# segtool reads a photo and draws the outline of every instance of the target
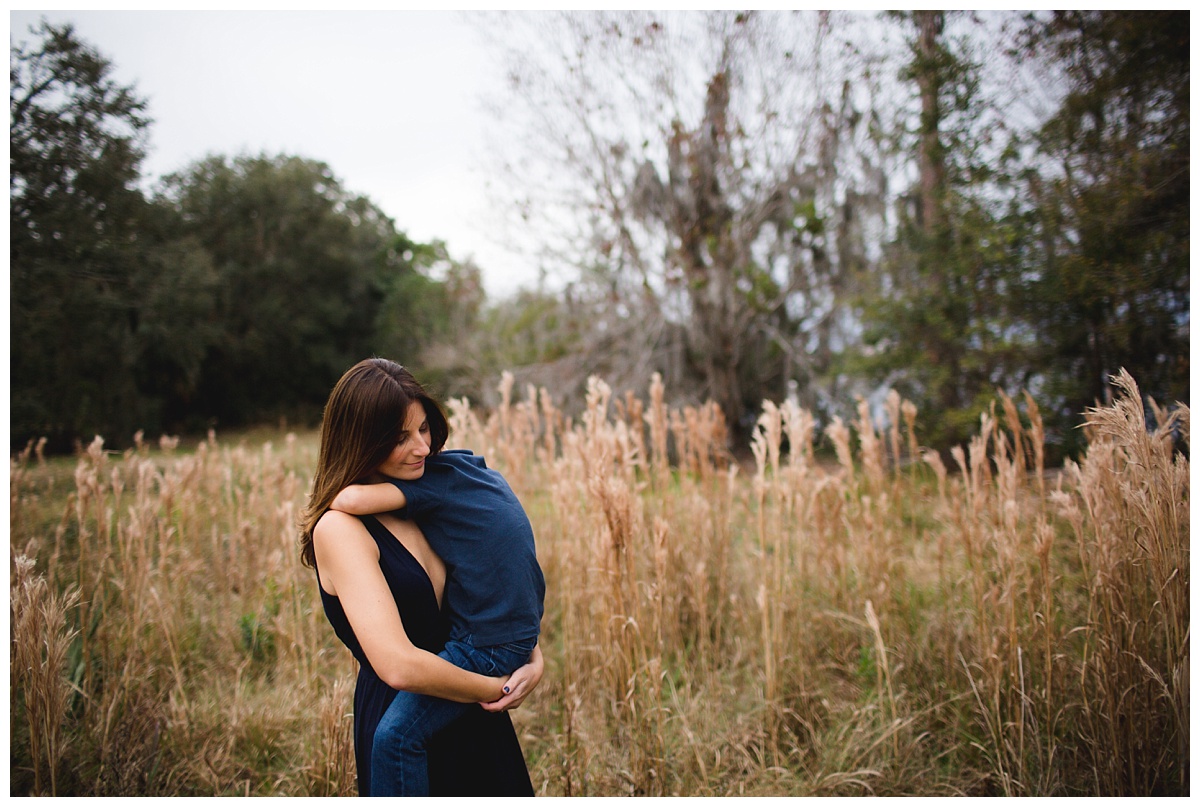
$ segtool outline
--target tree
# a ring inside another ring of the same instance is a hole
[[[443,242],[419,243],[402,234],[397,234],[386,252],[386,270],[380,280],[383,294],[375,324],[375,349],[382,355],[411,366],[423,383],[443,398],[452,396],[479,399],[480,389],[496,380],[496,367],[483,367],[479,362],[477,338],[479,322],[485,299],[480,270],[472,263],[453,260]]]
[[[201,385],[205,359],[222,334],[223,326],[216,308],[220,279],[210,254],[197,239],[184,232],[183,223],[172,208],[159,204],[151,205],[143,221],[140,239],[147,245],[133,278],[137,293],[137,309],[133,314],[139,346],[134,374],[143,406],[142,427],[149,429],[159,428],[174,433],[208,425],[193,411]]]
[[[279,416],[314,417],[337,377],[356,361],[373,353],[375,322],[384,290],[384,277],[393,264],[388,252],[396,235],[393,222],[366,198],[345,191],[326,164],[292,156],[227,158],[214,155],[164,179],[157,202],[180,218],[181,235],[199,244],[209,256],[215,276],[212,321],[218,326],[201,364],[198,388],[187,406],[194,416],[233,425]]]
[[[1037,240],[1031,245],[1029,260],[1037,266],[1025,303],[1044,349],[1041,360],[1055,369],[1048,386],[1058,400],[1060,418],[1068,419],[1109,396],[1109,378],[1124,366],[1137,380],[1143,392],[1165,403],[1189,400],[1190,50],[1188,12],[1065,11],[1027,17],[1023,54],[1043,58],[1064,72],[1067,90],[1058,109],[1036,134],[1043,161],[1029,185],[1036,207]]]
[[[521,133],[502,140],[522,149],[506,163],[526,194],[510,208],[539,227],[546,265],[569,268],[578,304],[589,312],[589,333],[581,336],[589,367],[609,366],[611,383],[643,383],[658,369],[672,388],[692,388],[694,397],[716,399],[736,430],[748,431],[763,397],[781,398],[798,383],[806,394],[831,369],[831,359],[847,336],[847,323],[839,303],[864,267],[863,233],[881,221],[881,132],[869,109],[874,76],[833,32],[850,19],[828,14],[804,16],[732,12],[707,14],[582,14],[533,19],[539,47],[533,52],[518,33],[506,113]]]
[[[900,208],[901,226],[873,300],[864,307],[866,358],[856,366],[879,375],[938,417],[927,428],[927,442],[942,448],[966,439],[997,388],[1030,388],[1041,401],[1052,450],[1071,451],[1081,443],[1075,429],[1083,409],[1105,399],[1111,374],[1125,366],[1155,398],[1187,400],[1188,262],[1188,51],[1186,18],[1155,13],[1075,12],[1025,16],[1011,61],[1004,62],[1005,30],[979,26],[969,17],[933,12],[892,15],[910,31],[911,55],[906,71],[921,110],[910,142],[916,177],[912,203]],[[1030,65],[1040,70],[1043,84],[1065,86],[1051,114],[1023,121],[979,90],[988,74]],[[950,35],[951,23],[981,31],[997,63],[985,64],[970,39]]]
[[[965,441],[977,430],[979,414],[994,400],[995,389],[1025,386],[1036,368],[1031,365],[1032,335],[1018,306],[1019,264],[1016,257],[1024,228],[1013,173],[1015,131],[980,86],[984,67],[967,32],[978,30],[974,19],[937,10],[888,15],[908,32],[909,58],[901,74],[911,87],[914,124],[906,145],[916,177],[910,192],[897,198],[898,230],[863,307],[864,328],[862,352],[850,365],[887,386],[894,387],[932,416],[926,420],[924,441],[939,450]]]
[[[140,232],[147,205],[137,186],[147,120],[144,103],[131,88],[112,81],[112,63],[75,36],[71,25],[42,24],[31,32],[42,39],[37,45],[14,44],[10,50],[10,203],[12,440],[16,445],[37,436],[49,436],[53,446],[62,447],[72,439],[97,433],[130,435],[146,412],[133,375],[141,349],[136,320],[138,289],[135,281],[146,245]]]

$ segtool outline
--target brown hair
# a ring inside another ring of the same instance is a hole
[[[301,561],[309,567],[316,566],[312,541],[314,528],[338,493],[345,487],[368,476],[384,462],[396,444],[411,404],[417,400],[423,405],[430,430],[430,454],[441,451],[449,435],[449,426],[444,412],[439,403],[429,395],[411,373],[401,365],[383,358],[372,358],[361,361],[345,373],[333,388],[325,408],[321,428],[319,454],[308,503],[301,520]]]

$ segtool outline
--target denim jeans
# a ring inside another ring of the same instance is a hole
[[[387,709],[375,731],[371,764],[371,796],[429,796],[427,749],[429,739],[438,731],[451,723],[473,705],[400,690]],[[461,668],[487,676],[500,676],[509,674],[528,661],[537,639],[478,647],[451,640],[438,655]]]

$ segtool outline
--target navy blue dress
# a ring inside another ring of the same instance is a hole
[[[524,758],[508,713],[489,713],[476,705],[458,720],[433,737],[428,748],[430,792],[432,796],[533,796],[533,790]],[[406,633],[416,647],[435,653],[441,650],[448,636],[449,622],[439,608],[434,589],[423,567],[393,534],[373,516],[360,517],[379,547],[381,568],[399,611]],[[370,796],[370,762],[375,728],[397,692],[378,677],[365,656],[338,598],[320,590],[325,613],[340,640],[348,647],[360,666],[354,697],[354,734],[359,796]]]

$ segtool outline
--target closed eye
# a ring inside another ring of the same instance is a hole
[[[424,435],[430,432],[428,421],[423,421],[418,429],[419,433]],[[403,445],[408,440],[408,432],[403,432],[398,438],[396,444],[398,446]]]

